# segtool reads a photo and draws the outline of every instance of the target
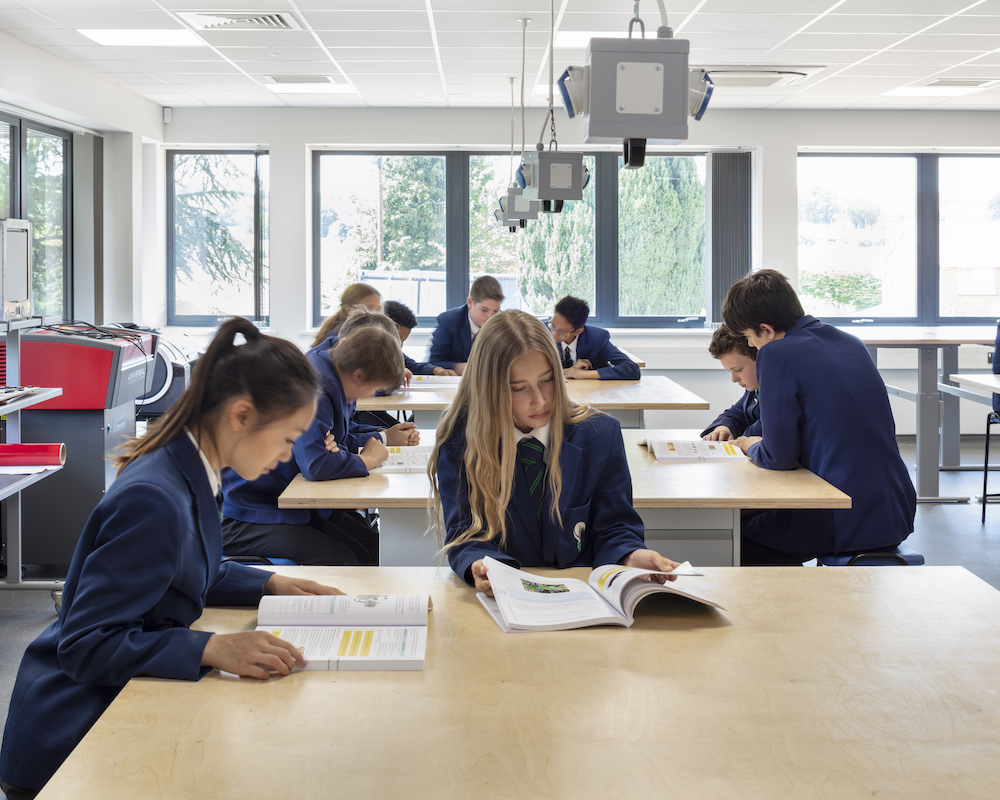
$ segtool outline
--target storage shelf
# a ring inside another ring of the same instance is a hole
[[[44,471],[30,474],[0,474],[0,501],[4,500],[13,495],[49,476],[62,469],[62,466],[53,466]],[[12,482],[3,486],[4,479],[16,479]]]
[[[29,395],[25,395],[10,401],[5,404],[0,404],[0,415],[5,415],[46,401],[62,395],[63,391],[61,388],[38,388]]]

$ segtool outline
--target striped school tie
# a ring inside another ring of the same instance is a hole
[[[562,361],[564,368],[571,368],[573,365],[573,361],[571,355],[570,350],[568,346],[564,346],[562,352]]]
[[[540,442],[532,437],[525,437],[520,440],[517,446],[518,450],[518,457],[526,476],[529,489],[535,509],[536,518],[540,519],[542,514],[544,491],[545,464],[543,459],[544,447]]]

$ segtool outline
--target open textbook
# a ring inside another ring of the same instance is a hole
[[[633,624],[635,607],[642,598],[655,593],[676,594],[721,609],[721,605],[698,594],[686,585],[679,589],[676,581],[663,584],[644,579],[648,574],[670,574],[680,576],[701,576],[687,561],[670,573],[663,573],[613,564],[594,568],[586,582],[570,578],[537,576],[514,568],[489,556],[484,561],[494,598],[478,592],[477,597],[504,632],[525,631],[555,631],[597,625],[618,625],[629,627]]]
[[[370,471],[374,473],[426,472],[428,461],[434,445],[416,445],[412,446],[387,446],[388,454],[386,461],[378,467]]]
[[[748,459],[740,448],[732,442],[696,440],[666,439],[648,439],[638,443],[647,446],[658,462],[685,463],[719,461],[744,461]]]
[[[411,390],[442,390],[457,389],[461,379],[461,376],[414,375],[410,381],[409,387],[402,387]]]
[[[267,595],[262,597],[258,609],[258,630],[263,630],[290,643],[302,651],[309,670],[422,670],[424,665],[430,597],[426,595],[327,595],[291,596]]]

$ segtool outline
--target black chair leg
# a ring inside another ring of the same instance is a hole
[[[985,525],[986,510],[987,502],[987,483],[989,467],[990,432],[994,417],[992,412],[987,415],[984,467],[983,488],[981,500],[982,504],[982,524]]]

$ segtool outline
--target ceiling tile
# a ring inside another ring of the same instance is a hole
[[[58,23],[72,29],[178,29],[184,27],[170,15],[158,9],[152,9],[141,3],[135,3],[131,9],[93,10],[89,8],[82,10],[78,4],[70,8],[50,9],[45,13]]]
[[[373,10],[371,11],[314,11],[305,13],[306,22],[316,30],[338,31],[349,30],[380,31],[410,31],[429,28],[427,13],[423,11],[393,11]]]

